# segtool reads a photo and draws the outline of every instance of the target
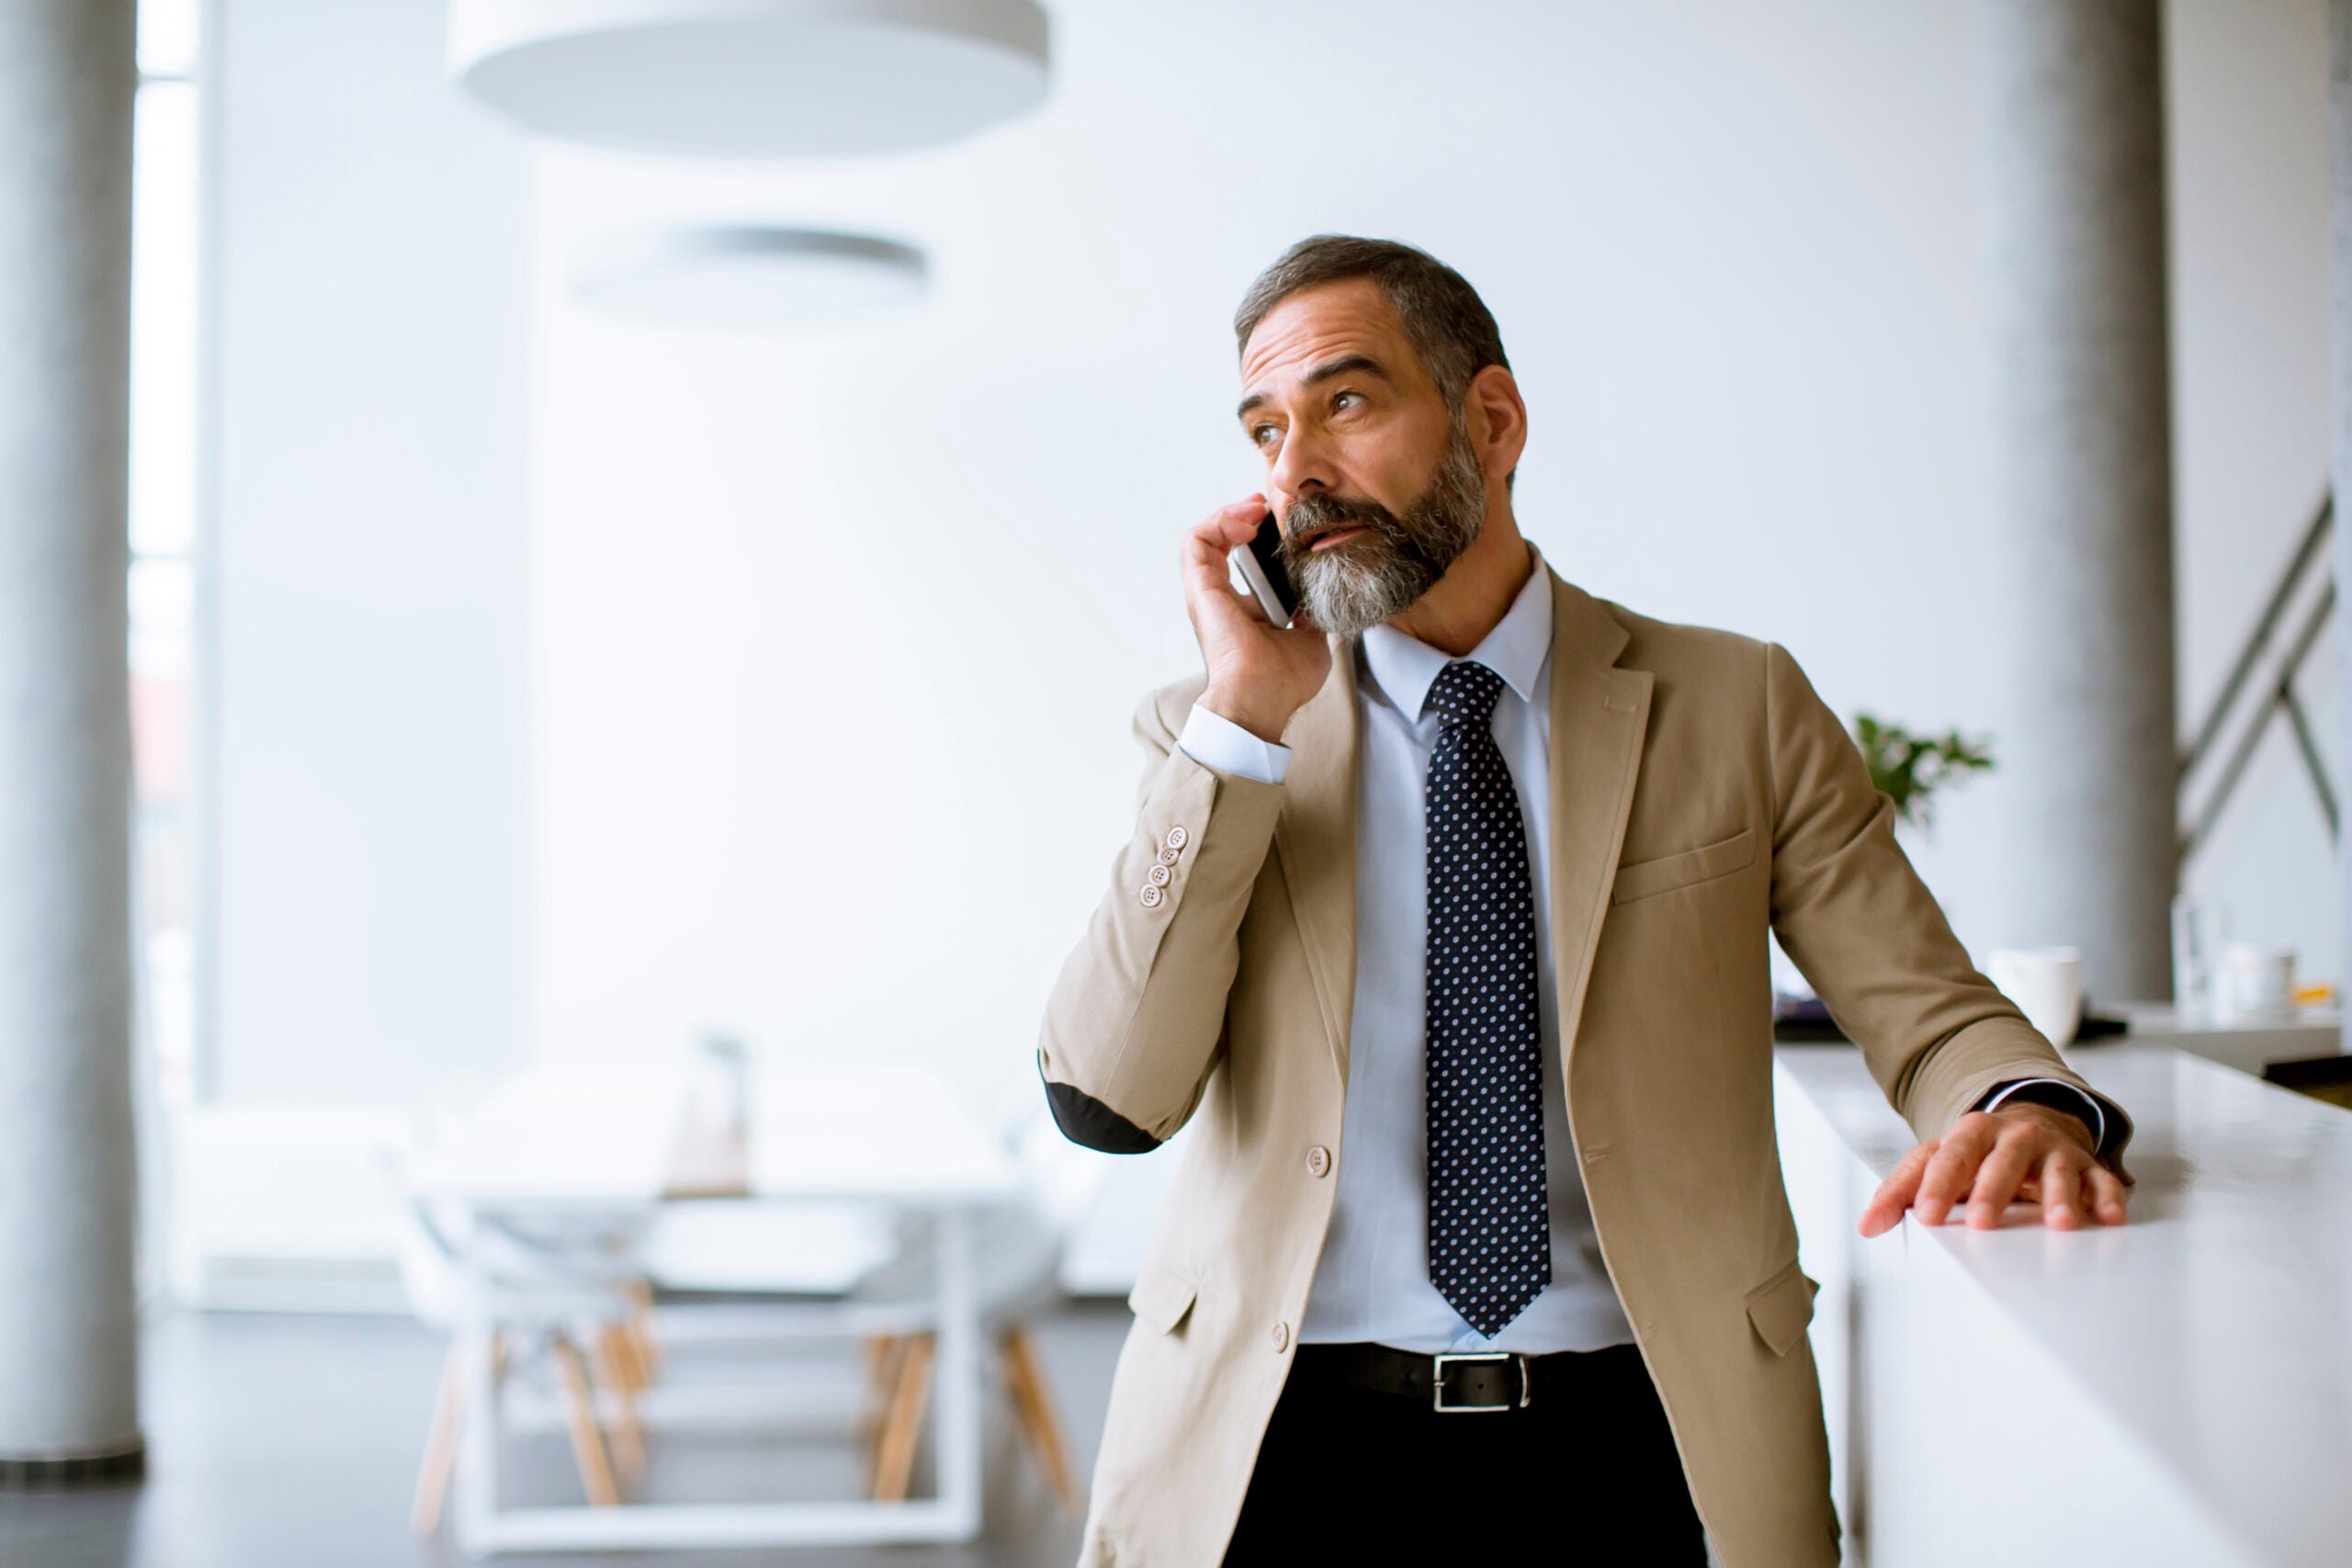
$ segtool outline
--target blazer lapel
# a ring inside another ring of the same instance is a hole
[[[1316,696],[1297,713],[1283,739],[1293,752],[1275,833],[1276,847],[1325,1027],[1330,1057],[1343,1088],[1346,1080],[1356,964],[1356,872],[1357,776],[1359,740],[1352,641],[1332,638],[1332,673]]]
[[[1594,954],[1610,899],[1642,755],[1653,683],[1652,672],[1614,667],[1631,635],[1594,599],[1553,573],[1554,608],[1548,754],[1551,836],[1550,921],[1558,987],[1564,1068],[1571,1056]]]

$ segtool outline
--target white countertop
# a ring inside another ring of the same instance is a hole
[[[2075,1048],[2069,1062],[2134,1116],[2137,1134],[2124,1159],[2138,1181],[2127,1227],[2067,1234],[2045,1232],[2019,1207],[2007,1226],[1987,1232],[1905,1222],[1906,1244],[1942,1247],[1994,1307],[2207,1510],[2256,1562],[2352,1562],[2352,1114],[2163,1045],[2100,1044]],[[1850,1047],[1790,1045],[1778,1053],[1785,1089],[1793,1086],[1871,1171],[1883,1177],[1914,1142]],[[2021,1433],[2026,1483],[2042,1466]]]

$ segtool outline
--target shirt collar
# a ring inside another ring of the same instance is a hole
[[[1552,637],[1553,601],[1548,572],[1538,550],[1530,544],[1531,574],[1504,616],[1467,657],[1493,670],[1523,702],[1532,704],[1537,682],[1549,652]],[[1366,629],[1361,642],[1368,671],[1379,688],[1411,721],[1419,722],[1430,688],[1452,658],[1385,623]]]

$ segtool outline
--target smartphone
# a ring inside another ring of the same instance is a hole
[[[1287,629],[1291,626],[1298,603],[1296,592],[1281,557],[1281,528],[1273,513],[1268,511],[1250,542],[1228,550],[1229,569],[1239,583],[1250,592],[1272,625]]]

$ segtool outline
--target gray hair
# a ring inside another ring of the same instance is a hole
[[[1256,326],[1283,299],[1313,287],[1363,276],[1377,282],[1396,308],[1405,331],[1448,405],[1459,409],[1473,378],[1487,366],[1509,366],[1495,320],[1474,288],[1459,274],[1423,251],[1396,242],[1324,233],[1298,242],[1256,278],[1243,297],[1234,320],[1238,348],[1244,349]]]

